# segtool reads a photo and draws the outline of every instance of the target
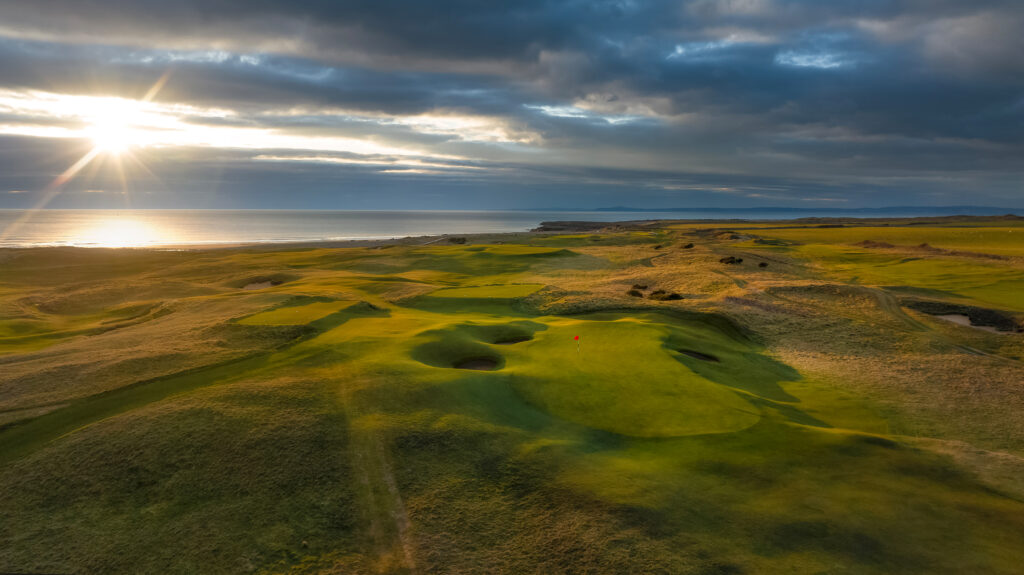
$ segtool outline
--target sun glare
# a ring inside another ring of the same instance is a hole
[[[131,135],[129,131],[122,126],[110,125],[98,125],[94,127],[92,138],[94,145],[102,151],[108,153],[119,154],[129,149],[132,144]]]
[[[133,219],[111,218],[97,223],[74,234],[73,242],[75,245],[95,247],[132,247],[149,246],[168,242],[167,238],[157,229],[141,221]]]
[[[91,117],[88,133],[98,151],[118,155],[139,144],[140,137],[137,130],[131,125],[131,113],[126,114],[124,110],[110,108],[97,110]]]

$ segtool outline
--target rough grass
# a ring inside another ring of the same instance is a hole
[[[775,229],[758,231],[758,235],[803,243],[830,244],[852,244],[867,240],[906,246],[915,246],[926,243],[934,247],[950,250],[1013,256],[1024,256],[1024,227],[1011,226],[991,227],[946,227],[926,226],[922,227],[858,226],[859,227],[836,228]]]
[[[345,420],[324,401],[330,389],[324,382],[284,379],[243,382],[145,407],[125,416],[104,420],[0,469],[0,506],[4,511],[0,527],[3,569],[30,572],[236,573],[295,563],[304,557],[359,550],[362,540]]]
[[[1011,262],[993,262],[965,258],[932,256],[911,253],[903,254],[842,245],[806,244],[797,246],[782,248],[785,252],[820,266],[829,276],[844,282],[881,286],[898,286],[929,290],[934,294],[974,301],[981,305],[1020,312],[1024,311],[1024,301],[1019,295],[1024,292],[1024,267]]]

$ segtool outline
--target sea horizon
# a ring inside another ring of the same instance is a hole
[[[446,235],[526,232],[546,221],[573,220],[609,222],[650,219],[771,221],[816,218],[855,217],[857,213],[848,209],[766,208],[739,209],[717,208],[691,208],[684,210],[592,209],[532,210],[335,210],[301,209],[98,209],[94,208],[25,210],[0,209],[0,248],[46,247],[149,247],[193,245],[304,243],[363,240],[382,240],[409,237]],[[998,208],[974,208],[963,214],[952,213],[956,207],[871,208],[861,213],[887,217],[937,217],[953,215],[1000,215],[1008,212]]]

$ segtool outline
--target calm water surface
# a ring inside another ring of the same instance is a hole
[[[546,220],[578,220],[611,221],[684,216],[661,213],[499,211],[280,211],[258,210],[41,210],[32,212],[21,210],[0,210],[0,247],[61,246],[104,247],[240,243],[290,242],[357,239],[378,239],[424,235],[526,231]]]
[[[543,221],[564,220],[613,221],[668,218],[693,219],[709,218],[778,219],[807,216],[809,214],[719,213],[712,216],[699,212],[597,212],[517,211],[325,211],[214,210],[0,210],[0,247],[63,246],[104,247],[320,241],[355,239],[380,239],[410,236],[527,231]]]

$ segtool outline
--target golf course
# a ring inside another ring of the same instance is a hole
[[[478,574],[633,573],[727,575],[770,573],[843,574],[1021,573],[1024,555],[1024,219],[1008,216],[892,220],[648,221],[596,225],[548,224],[532,232],[353,242],[127,249],[53,247],[0,249],[0,573]]]

